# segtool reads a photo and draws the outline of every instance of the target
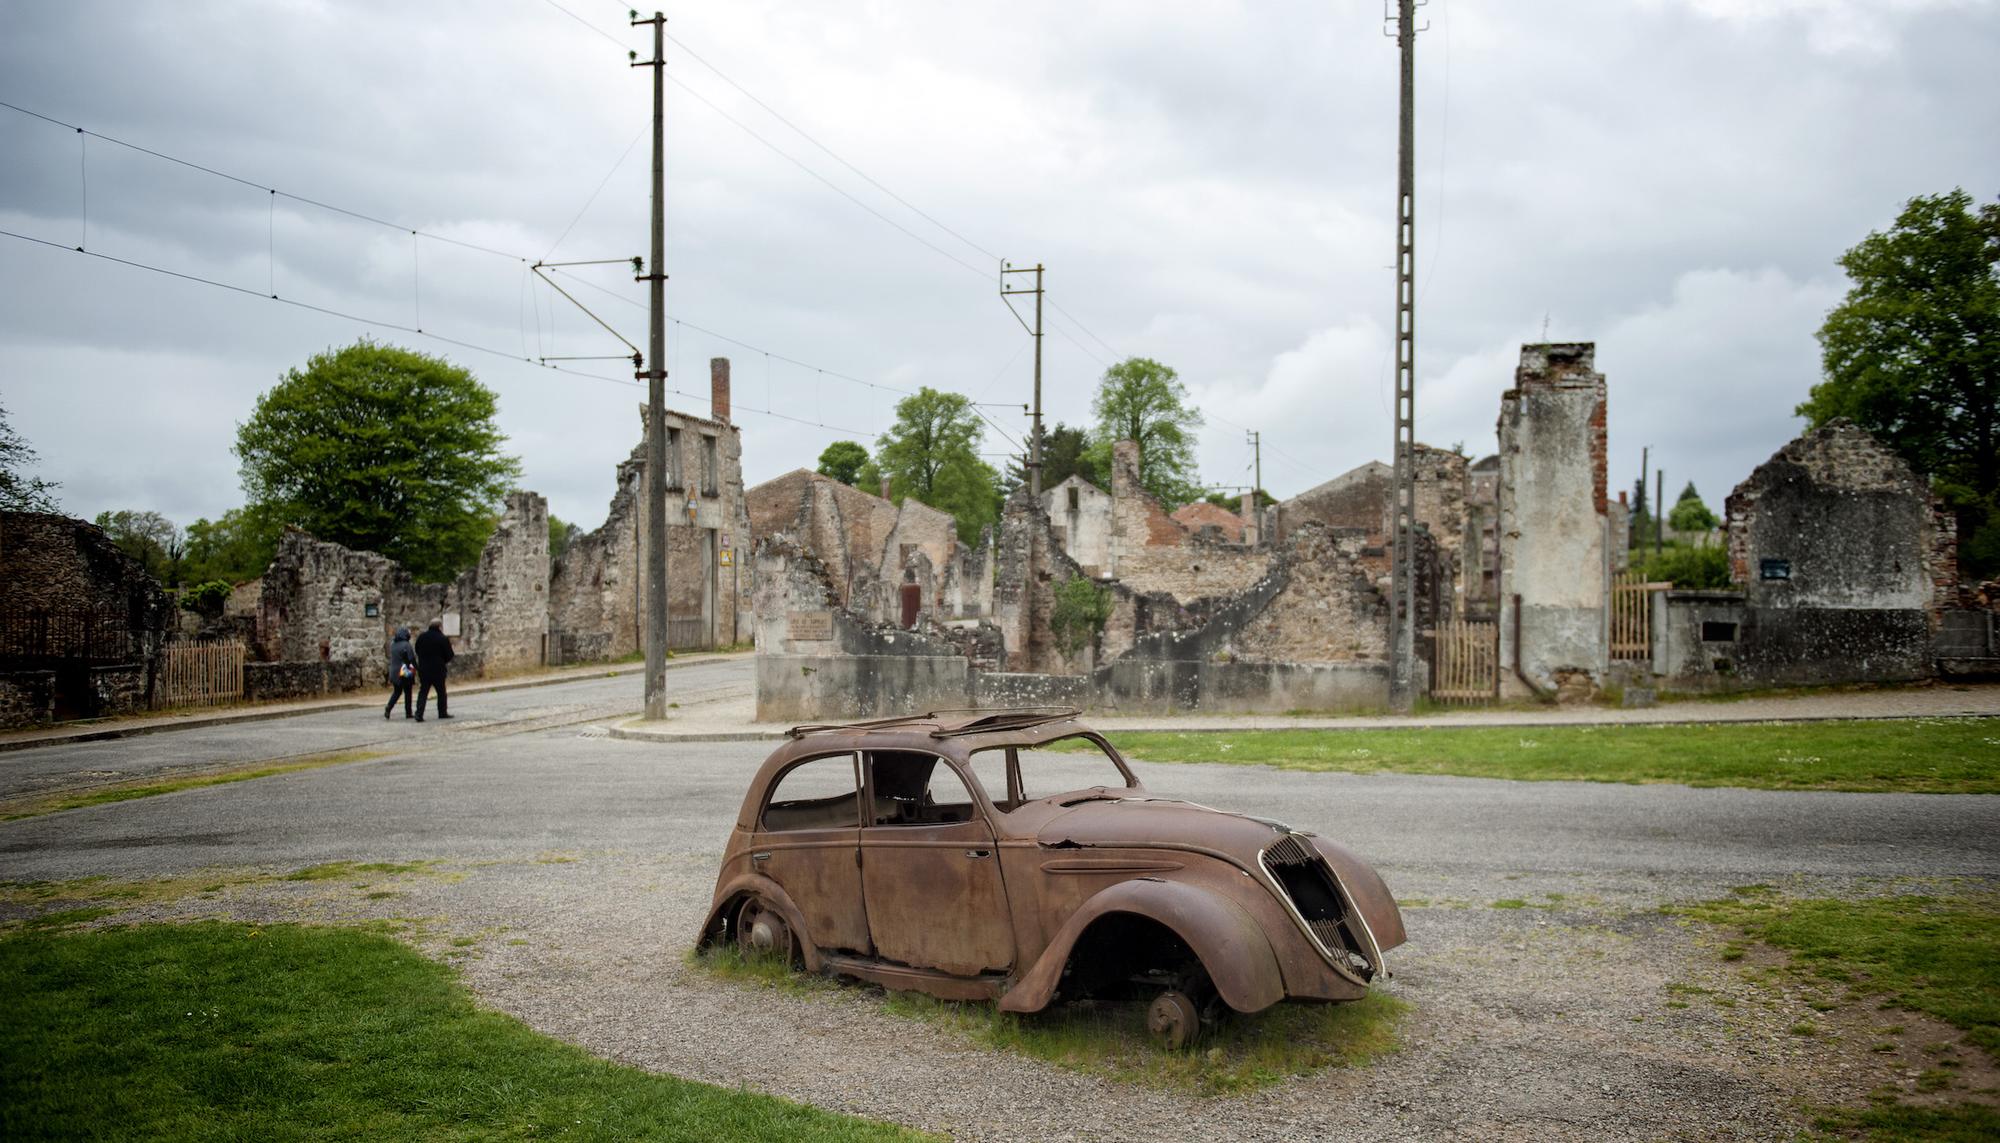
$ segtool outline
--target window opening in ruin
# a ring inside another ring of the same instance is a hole
[[[1782,581],[1791,579],[1791,566],[1789,559],[1766,558],[1760,560],[1760,579],[1767,581]]]
[[[1067,490],[1067,507],[1070,512],[1075,512],[1079,511],[1080,500],[1079,495],[1080,491],[1078,487],[1072,485]]]
[[[680,456],[680,430],[669,425],[667,429],[666,448],[666,471],[668,488],[681,488],[682,478]]]
[[[713,496],[718,494],[717,459],[717,441],[714,436],[705,434],[702,436],[701,471],[701,490],[704,495]]]
[[[1734,642],[1737,638],[1738,625],[1734,622],[1718,621],[1703,621],[1701,625],[1701,641],[1706,642]]]
[[[859,790],[855,757],[850,752],[806,760],[785,771],[774,783],[762,816],[762,829],[769,831],[839,828],[857,828],[859,824]]]

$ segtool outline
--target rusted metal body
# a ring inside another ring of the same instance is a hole
[[[1161,989],[1148,1018],[1164,1039],[1185,1038],[1200,1006],[1255,1012],[1284,999],[1358,1000],[1405,934],[1399,911],[1378,873],[1335,842],[1278,823],[1148,794],[1113,747],[1067,712],[965,711],[842,726],[797,728],[753,779],[727,846],[701,943],[728,941],[793,957],[809,971],[830,972],[951,999],[995,999],[1003,1010],[1032,1013],[1060,998]],[[1048,782],[1093,768],[1104,782],[1042,794]],[[1084,752],[1055,754],[1041,749],[1062,739]]]

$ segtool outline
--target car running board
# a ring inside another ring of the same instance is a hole
[[[917,991],[946,1000],[995,1000],[1005,992],[1008,979],[1005,975],[989,974],[972,977],[961,976],[899,964],[835,954],[821,954],[823,971],[856,978],[879,985],[892,991]]]

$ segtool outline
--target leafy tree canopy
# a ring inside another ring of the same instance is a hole
[[[553,513],[548,515],[549,543],[549,553],[552,560],[564,555],[575,538],[582,530],[575,525],[561,520]]]
[[[493,526],[500,498],[520,473],[518,461],[500,452],[504,439],[494,422],[498,398],[465,370],[436,357],[366,341],[312,357],[304,370],[294,369],[260,398],[250,419],[239,427],[236,450],[249,503],[323,539],[391,556],[422,580],[446,579],[474,563]]]
[[[1691,480],[1667,516],[1667,524],[1677,532],[1686,533],[1704,533],[1717,527],[1720,521],[1702,500]]]
[[[1207,502],[1234,512],[1241,511],[1241,495],[1227,492],[1212,492],[1203,497]],[[1262,488],[1256,490],[1256,504],[1259,509],[1267,508],[1276,503],[1276,498]]]
[[[820,454],[816,471],[820,474],[849,485],[855,485],[869,462],[869,455],[865,447],[854,441],[841,440],[830,443]]]
[[[978,457],[981,424],[968,397],[925,388],[897,403],[895,424],[878,439],[876,455],[869,467],[889,477],[891,498],[899,504],[908,495],[954,516],[962,540],[975,543],[982,528],[997,521],[999,514],[998,472]]]
[[[187,537],[183,530],[157,511],[118,510],[100,513],[93,522],[122,550],[139,562],[154,579],[169,587],[180,587]]]
[[[0,405],[0,510],[53,513],[60,510],[53,494],[60,484],[29,475],[27,469],[38,459],[35,450],[12,430],[5,408]]]
[[[1816,427],[1840,415],[1856,421],[1921,470],[1990,498],[2000,485],[2000,317],[2000,201],[1976,209],[1971,195],[1956,189],[1946,194],[1911,198],[1888,233],[1873,232],[1838,260],[1854,284],[1819,330],[1825,378],[1796,410]]]
[[[193,583],[220,581],[233,584],[257,578],[268,568],[284,523],[271,512],[254,508],[236,508],[214,521],[202,517],[187,527],[182,573],[184,582]]]
[[[1092,440],[1087,429],[1057,422],[1043,433],[1043,465],[1042,488],[1049,489],[1076,475],[1101,488],[1108,488],[1108,476],[1095,464],[1090,452]],[[1026,464],[1023,458],[1008,463],[1003,490],[1008,492],[1026,482]]]
[[[1098,422],[1090,455],[1102,472],[1109,473],[1113,442],[1131,440],[1139,443],[1141,484],[1170,510],[1201,496],[1194,454],[1195,432],[1203,424],[1201,413],[1190,405],[1187,392],[1174,369],[1151,359],[1135,357],[1107,368],[1092,405]]]

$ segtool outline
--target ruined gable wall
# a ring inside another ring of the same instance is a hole
[[[575,539],[562,557],[554,562],[550,584],[550,627],[561,643],[561,660],[565,662],[611,659],[635,653],[640,646],[643,588],[638,557],[643,512],[642,475],[644,464],[643,443],[617,468],[617,488],[609,504],[604,525]]]
[[[1241,515],[1203,500],[1189,503],[1172,514],[1172,518],[1193,534],[1205,527],[1214,527],[1226,543],[1243,543],[1244,521]]]
[[[409,625],[415,633],[434,615],[411,612],[412,581],[393,560],[373,552],[351,550],[339,544],[317,540],[302,530],[290,527],[281,537],[272,562],[263,576],[257,626],[263,659],[285,661],[321,660],[344,661],[382,656],[386,650],[388,634],[398,625]],[[371,605],[379,614],[366,615]]]
[[[1751,606],[1836,609],[1935,609],[1940,592],[1937,580],[1956,578],[1944,562],[1953,558],[1950,544],[1940,544],[1936,506],[1925,482],[1907,464],[1854,423],[1841,418],[1789,442],[1732,491],[1724,504],[1732,578],[1746,587]],[[1788,561],[1788,579],[1763,580],[1761,563],[1768,558]]]
[[[549,619],[548,590],[550,571],[547,500],[535,493],[519,491],[507,494],[503,515],[474,569],[462,575],[455,585],[461,608],[463,646],[481,651],[485,672],[521,670],[542,664]]]
[[[922,552],[933,569],[943,567],[951,561],[959,544],[954,517],[909,496],[896,511],[893,522],[885,539],[877,566],[884,580],[901,581],[900,572],[915,553]]]
[[[1276,539],[1281,541],[1298,528],[1314,522],[1329,528],[1359,528],[1372,535],[1387,535],[1391,525],[1390,509],[1394,491],[1393,467],[1377,461],[1370,461],[1275,506]]]
[[[1066,553],[1093,576],[1111,567],[1110,543],[1113,499],[1110,495],[1079,476],[1072,475],[1055,486],[1044,490],[1041,499],[1042,508],[1055,527]],[[1070,506],[1072,497],[1077,505],[1073,510]]]
[[[1593,343],[1524,345],[1514,387],[1503,396],[1498,426],[1501,465],[1497,492],[1500,536],[1501,660],[1510,666],[1516,657],[1515,630],[1519,631],[1518,659],[1523,676],[1534,686],[1553,689],[1558,671],[1583,671],[1596,678],[1605,668],[1608,652],[1604,627],[1607,555],[1605,473],[1606,383],[1595,369]],[[1519,620],[1511,619],[1517,596]]]
[[[1191,535],[1140,485],[1137,442],[1123,441],[1114,445],[1110,550],[1113,574],[1136,594],[1163,593],[1182,601],[1231,595],[1245,590],[1265,573],[1270,561],[1268,554],[1244,547],[1207,541]]]
[[[1252,661],[1312,663],[1386,659],[1389,603],[1361,558],[1367,538],[1359,532],[1312,526],[1294,534],[1286,553],[1287,583],[1235,639],[1237,654]]]

